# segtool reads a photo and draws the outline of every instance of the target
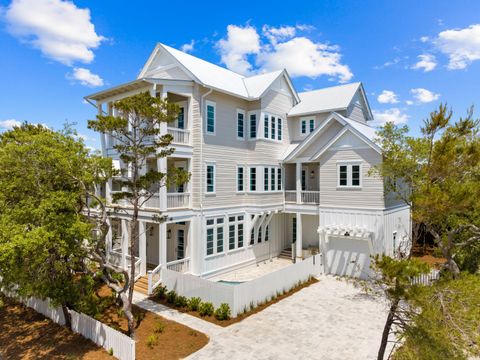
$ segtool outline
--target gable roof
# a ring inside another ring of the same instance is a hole
[[[322,112],[326,112],[337,111],[347,109],[356,93],[361,90],[363,94],[363,85],[359,82],[348,84],[325,88],[322,89],[298,93],[301,101],[289,111],[288,115],[291,116],[307,115]],[[367,108],[369,108],[368,104],[366,101]]]
[[[287,72],[283,70],[247,77],[222,67],[206,61],[161,43],[158,43],[140,73],[138,79],[144,77],[149,67],[159,50],[162,49],[175,59],[178,64],[197,82],[207,87],[249,100],[254,100],[260,98],[276,79],[283,75],[286,76],[287,82],[297,102],[300,100],[296,91],[292,84]]]
[[[286,154],[283,161],[289,161],[293,159],[311,144],[328,126],[333,121],[337,121],[345,127],[328,142],[322,150],[323,151],[332,145],[344,132],[348,130],[365,142],[371,147],[378,152],[381,153],[381,148],[373,141],[376,137],[375,129],[367,125],[345,117],[333,111],[332,114],[318,127],[299,144],[291,149],[290,153]],[[318,153],[317,155],[312,156],[310,160],[312,161],[316,160]]]

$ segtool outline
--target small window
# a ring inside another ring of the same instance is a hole
[[[177,126],[179,129],[183,129],[185,128],[184,117],[184,107],[180,107],[177,119]]]
[[[277,118],[277,138],[280,142],[282,139],[282,120],[281,118]]]
[[[310,133],[314,131],[315,126],[315,122],[314,119],[310,119],[309,122],[309,129]]]
[[[271,187],[271,191],[275,191],[275,168],[272,167],[270,170],[270,175]]]
[[[360,186],[360,166],[358,165],[352,165],[352,186]]]
[[[361,164],[359,163],[347,164],[343,163],[338,165],[338,187],[361,187]]]
[[[256,191],[256,169],[255,167],[251,167],[250,170],[250,191]]]
[[[305,191],[306,189],[306,170],[302,170],[301,173],[301,187],[302,191]]]
[[[295,243],[297,239],[297,221],[296,217],[293,217],[292,220],[292,242]]]
[[[266,166],[264,169],[264,191],[268,191],[269,189],[269,170]]]
[[[229,225],[229,250],[231,250],[235,249],[235,225],[233,224],[234,225]]]
[[[212,255],[214,251],[213,245],[214,241],[214,229],[212,228],[207,228],[207,255]],[[207,220],[207,224],[208,226],[208,222]]]
[[[255,232],[254,227],[252,227],[250,237],[250,245],[253,245],[254,243],[255,236]]]
[[[341,165],[340,168],[339,177],[340,175],[340,180],[339,185],[342,186],[347,186],[347,166],[345,165]]]
[[[217,253],[219,253],[223,252],[223,226],[218,226],[217,229]],[[223,221],[222,222],[223,224]]]
[[[262,226],[259,226],[258,231],[258,236],[257,243],[261,243],[262,241]]]
[[[244,139],[244,112],[240,111],[237,111],[237,138],[242,139]]]
[[[282,172],[281,168],[277,168],[277,190],[282,190]]]
[[[306,120],[301,120],[301,134],[306,134]]]
[[[268,242],[269,240],[269,228],[268,224],[265,228],[265,242]]]
[[[275,128],[276,124],[276,120],[275,117],[271,116],[271,132],[270,130],[271,139],[275,139],[276,132]]]
[[[207,165],[206,178],[206,189],[207,193],[214,193],[215,191],[215,166],[213,165]]]
[[[268,115],[265,115],[264,118],[264,138],[267,139],[269,138],[269,119]]]
[[[237,166],[237,192],[243,192],[244,190],[244,168],[243,166],[239,166],[238,168]]]
[[[238,226],[238,231],[237,229],[238,235],[238,248],[242,248],[244,246],[243,233],[244,229],[243,227],[243,223],[239,223]],[[240,222],[240,218],[239,216],[239,220]],[[243,221],[243,216],[242,219]]]
[[[209,134],[215,134],[215,127],[216,107],[215,103],[211,102],[207,102],[207,127],[206,132]]]
[[[256,138],[257,128],[257,119],[256,114],[251,114],[250,117],[250,138],[252,139]]]

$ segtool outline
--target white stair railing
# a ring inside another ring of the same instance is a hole
[[[157,267],[152,270],[147,271],[148,279],[148,295],[152,294],[154,289],[161,283],[161,265],[160,263]]]
[[[166,265],[168,270],[170,270],[183,273],[189,272],[190,260],[189,256],[186,258],[177,260],[169,262]]]

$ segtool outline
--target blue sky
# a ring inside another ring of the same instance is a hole
[[[463,115],[470,105],[480,105],[480,1],[332,1],[262,2],[258,1],[185,3],[150,1],[100,1],[22,0],[8,1],[0,0],[0,127],[7,128],[19,120],[40,123],[59,129],[66,120],[77,123],[77,130],[91,147],[99,147],[97,135],[86,129],[86,120],[95,116],[95,109],[82,101],[85,95],[135,78],[157,41],[179,48],[191,44],[185,48],[193,55],[247,74],[252,74],[285,66],[299,91],[335,85],[345,82],[363,81],[378,123],[389,119],[408,124],[413,134],[417,134],[421,122],[442,101],[448,103],[458,115]]]

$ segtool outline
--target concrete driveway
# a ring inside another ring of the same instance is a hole
[[[211,341],[203,348],[187,359],[307,359],[350,360],[375,359],[386,317],[386,306],[380,301],[367,296],[344,280],[338,280],[330,276],[321,276],[319,282],[269,307],[263,311],[227,328],[211,327],[204,328]]]

